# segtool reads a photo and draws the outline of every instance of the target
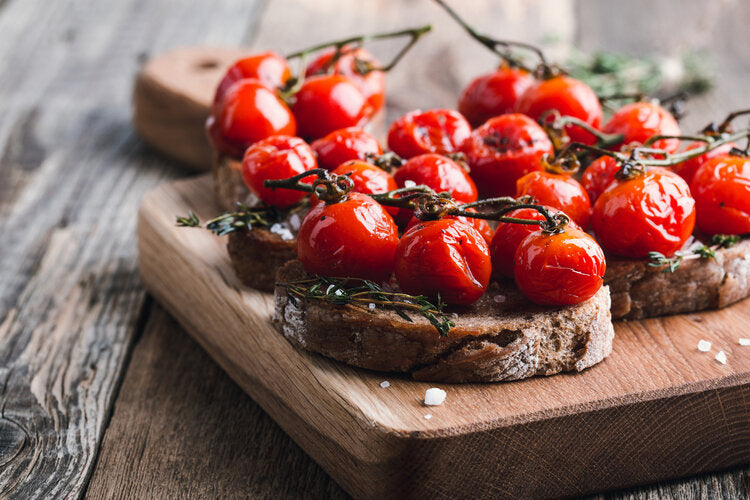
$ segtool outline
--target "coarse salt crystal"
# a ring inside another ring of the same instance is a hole
[[[294,238],[290,230],[279,223],[273,223],[269,229],[271,233],[274,233],[280,236],[284,240],[290,240]]]
[[[437,388],[429,388],[425,394],[424,404],[427,405],[434,406],[441,405],[445,401],[446,397],[446,393],[444,390]]]
[[[750,346],[750,338],[739,338],[739,345],[746,346]]]
[[[417,185],[415,181],[411,180],[406,180],[404,183],[404,187],[411,188],[409,187],[414,187]]]
[[[430,414],[426,414],[425,413],[424,418],[428,420],[432,418],[432,415]]]
[[[374,310],[376,308],[376,304],[374,303],[370,303],[369,302],[368,307],[370,310]]]
[[[506,298],[504,295],[495,295],[493,298],[494,302],[498,303],[502,303],[505,302]]]
[[[340,296],[344,295],[344,293],[341,289],[337,289],[334,291],[334,295],[339,296]]]
[[[727,362],[727,357],[724,351],[719,351],[716,355],[715,357],[716,361],[717,361],[722,364],[726,364]]]
[[[335,285],[331,284],[326,290],[326,294],[329,294],[331,290],[335,288]]]
[[[387,388],[391,385],[390,384],[388,381],[384,381],[380,383],[380,387],[383,388]]]
[[[703,352],[707,352],[710,351],[712,345],[711,342],[704,340],[700,340],[697,347],[699,351]]]
[[[296,230],[295,231],[299,229],[301,224],[301,220],[299,215],[295,213],[290,216],[289,220],[289,224],[292,230]]]

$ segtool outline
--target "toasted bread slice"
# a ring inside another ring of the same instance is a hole
[[[311,277],[297,260],[286,263],[278,272],[275,293],[274,323],[291,343],[307,350],[316,352],[354,366],[388,372],[408,372],[417,380],[452,382],[489,382],[521,379],[537,375],[550,375],[566,371],[580,371],[601,361],[611,352],[614,333],[609,310],[610,303],[608,287],[604,287],[590,300],[576,306],[548,308],[533,305],[510,283],[493,283],[487,294],[471,307],[455,311],[455,326],[444,337],[424,318],[416,314],[411,315],[413,322],[408,322],[393,311],[383,309],[367,310],[350,305],[336,305],[313,299],[290,299],[284,284]]]
[[[215,154],[212,168],[212,172],[214,180],[214,189],[218,205],[224,210],[233,210],[239,201],[249,206],[257,202],[257,198],[251,193],[245,184],[241,174],[242,162],[238,160],[228,156],[220,154]]]
[[[736,302],[750,295],[750,240],[743,240],[728,248],[720,248],[715,251],[716,258],[705,258],[683,261],[674,272],[664,272],[663,268],[649,266],[647,261],[639,260],[627,261],[608,258],[605,282],[610,288],[612,299],[612,319],[635,319],[721,308]]]

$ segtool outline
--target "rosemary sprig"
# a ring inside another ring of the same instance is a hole
[[[675,272],[684,260],[691,260],[700,258],[707,259],[711,258],[716,259],[715,251],[720,248],[728,248],[740,241],[741,237],[737,235],[716,234],[710,240],[711,246],[702,244],[693,248],[688,252],[680,251],[676,252],[674,256],[669,258],[659,252],[652,251],[647,254],[650,260],[648,265],[652,267],[665,267],[661,272],[670,273]]]
[[[251,208],[242,203],[238,202],[236,210],[226,212],[206,222],[205,227],[218,236],[223,236],[233,232],[238,229],[243,228],[251,230],[253,226],[260,226],[269,227],[275,223],[280,222],[282,218],[279,210],[273,207],[267,206],[255,207]],[[190,210],[187,217],[177,216],[176,225],[184,227],[200,227],[200,222],[197,216]]]
[[[437,303],[433,303],[424,296],[416,296],[403,293],[387,291],[377,284],[368,280],[353,280],[349,278],[316,277],[311,279],[279,284],[286,288],[288,297],[293,304],[297,306],[297,299],[301,298],[326,301],[333,304],[342,305],[348,304],[374,314],[377,308],[393,310],[406,321],[413,322],[407,311],[419,314],[428,320],[436,329],[441,336],[445,336],[455,324],[443,311],[445,305],[438,295]],[[354,281],[353,285],[348,284]]]

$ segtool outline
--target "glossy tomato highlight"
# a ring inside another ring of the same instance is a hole
[[[477,189],[473,180],[459,164],[447,157],[437,154],[424,154],[411,158],[395,171],[394,178],[400,187],[405,187],[407,182],[411,181],[418,185],[424,184],[433,189],[437,194],[445,191],[450,192],[452,197],[460,203],[469,203],[478,200]]]
[[[588,194],[580,183],[570,176],[550,173],[545,171],[536,171],[525,175],[517,181],[516,197],[527,195],[533,196],[538,203],[549,206],[564,212],[584,230],[588,228],[591,209],[591,204]]]
[[[421,154],[432,153],[445,154],[458,151],[461,146],[471,133],[471,127],[464,117],[457,111],[446,109],[435,109],[426,111],[414,110],[402,116],[393,123],[389,129],[387,141],[390,149],[403,158],[410,158]]]
[[[712,159],[699,168],[695,174],[691,186],[691,190],[696,201],[697,223],[699,229],[709,235],[720,234],[734,234],[741,235],[750,233],[750,159],[740,156],[727,156]]]

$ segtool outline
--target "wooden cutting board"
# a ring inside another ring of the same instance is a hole
[[[738,337],[750,337],[750,302],[744,301],[720,311],[617,323],[613,354],[601,364],[581,373],[507,383],[461,385],[416,383],[402,376],[361,370],[293,348],[269,323],[273,297],[242,286],[235,277],[222,240],[203,229],[175,227],[175,217],[192,210],[203,220],[218,214],[208,176],[162,186],[144,197],[139,216],[140,273],[146,287],[247,393],[257,401],[294,440],[352,495],[359,498],[424,497],[555,497],[581,494],[699,473],[750,461],[750,347],[738,346]],[[434,384],[449,393],[442,407],[426,407],[422,403],[426,389]],[[700,338],[713,342],[711,354],[696,350]],[[726,366],[713,358],[718,349],[728,354]]]

